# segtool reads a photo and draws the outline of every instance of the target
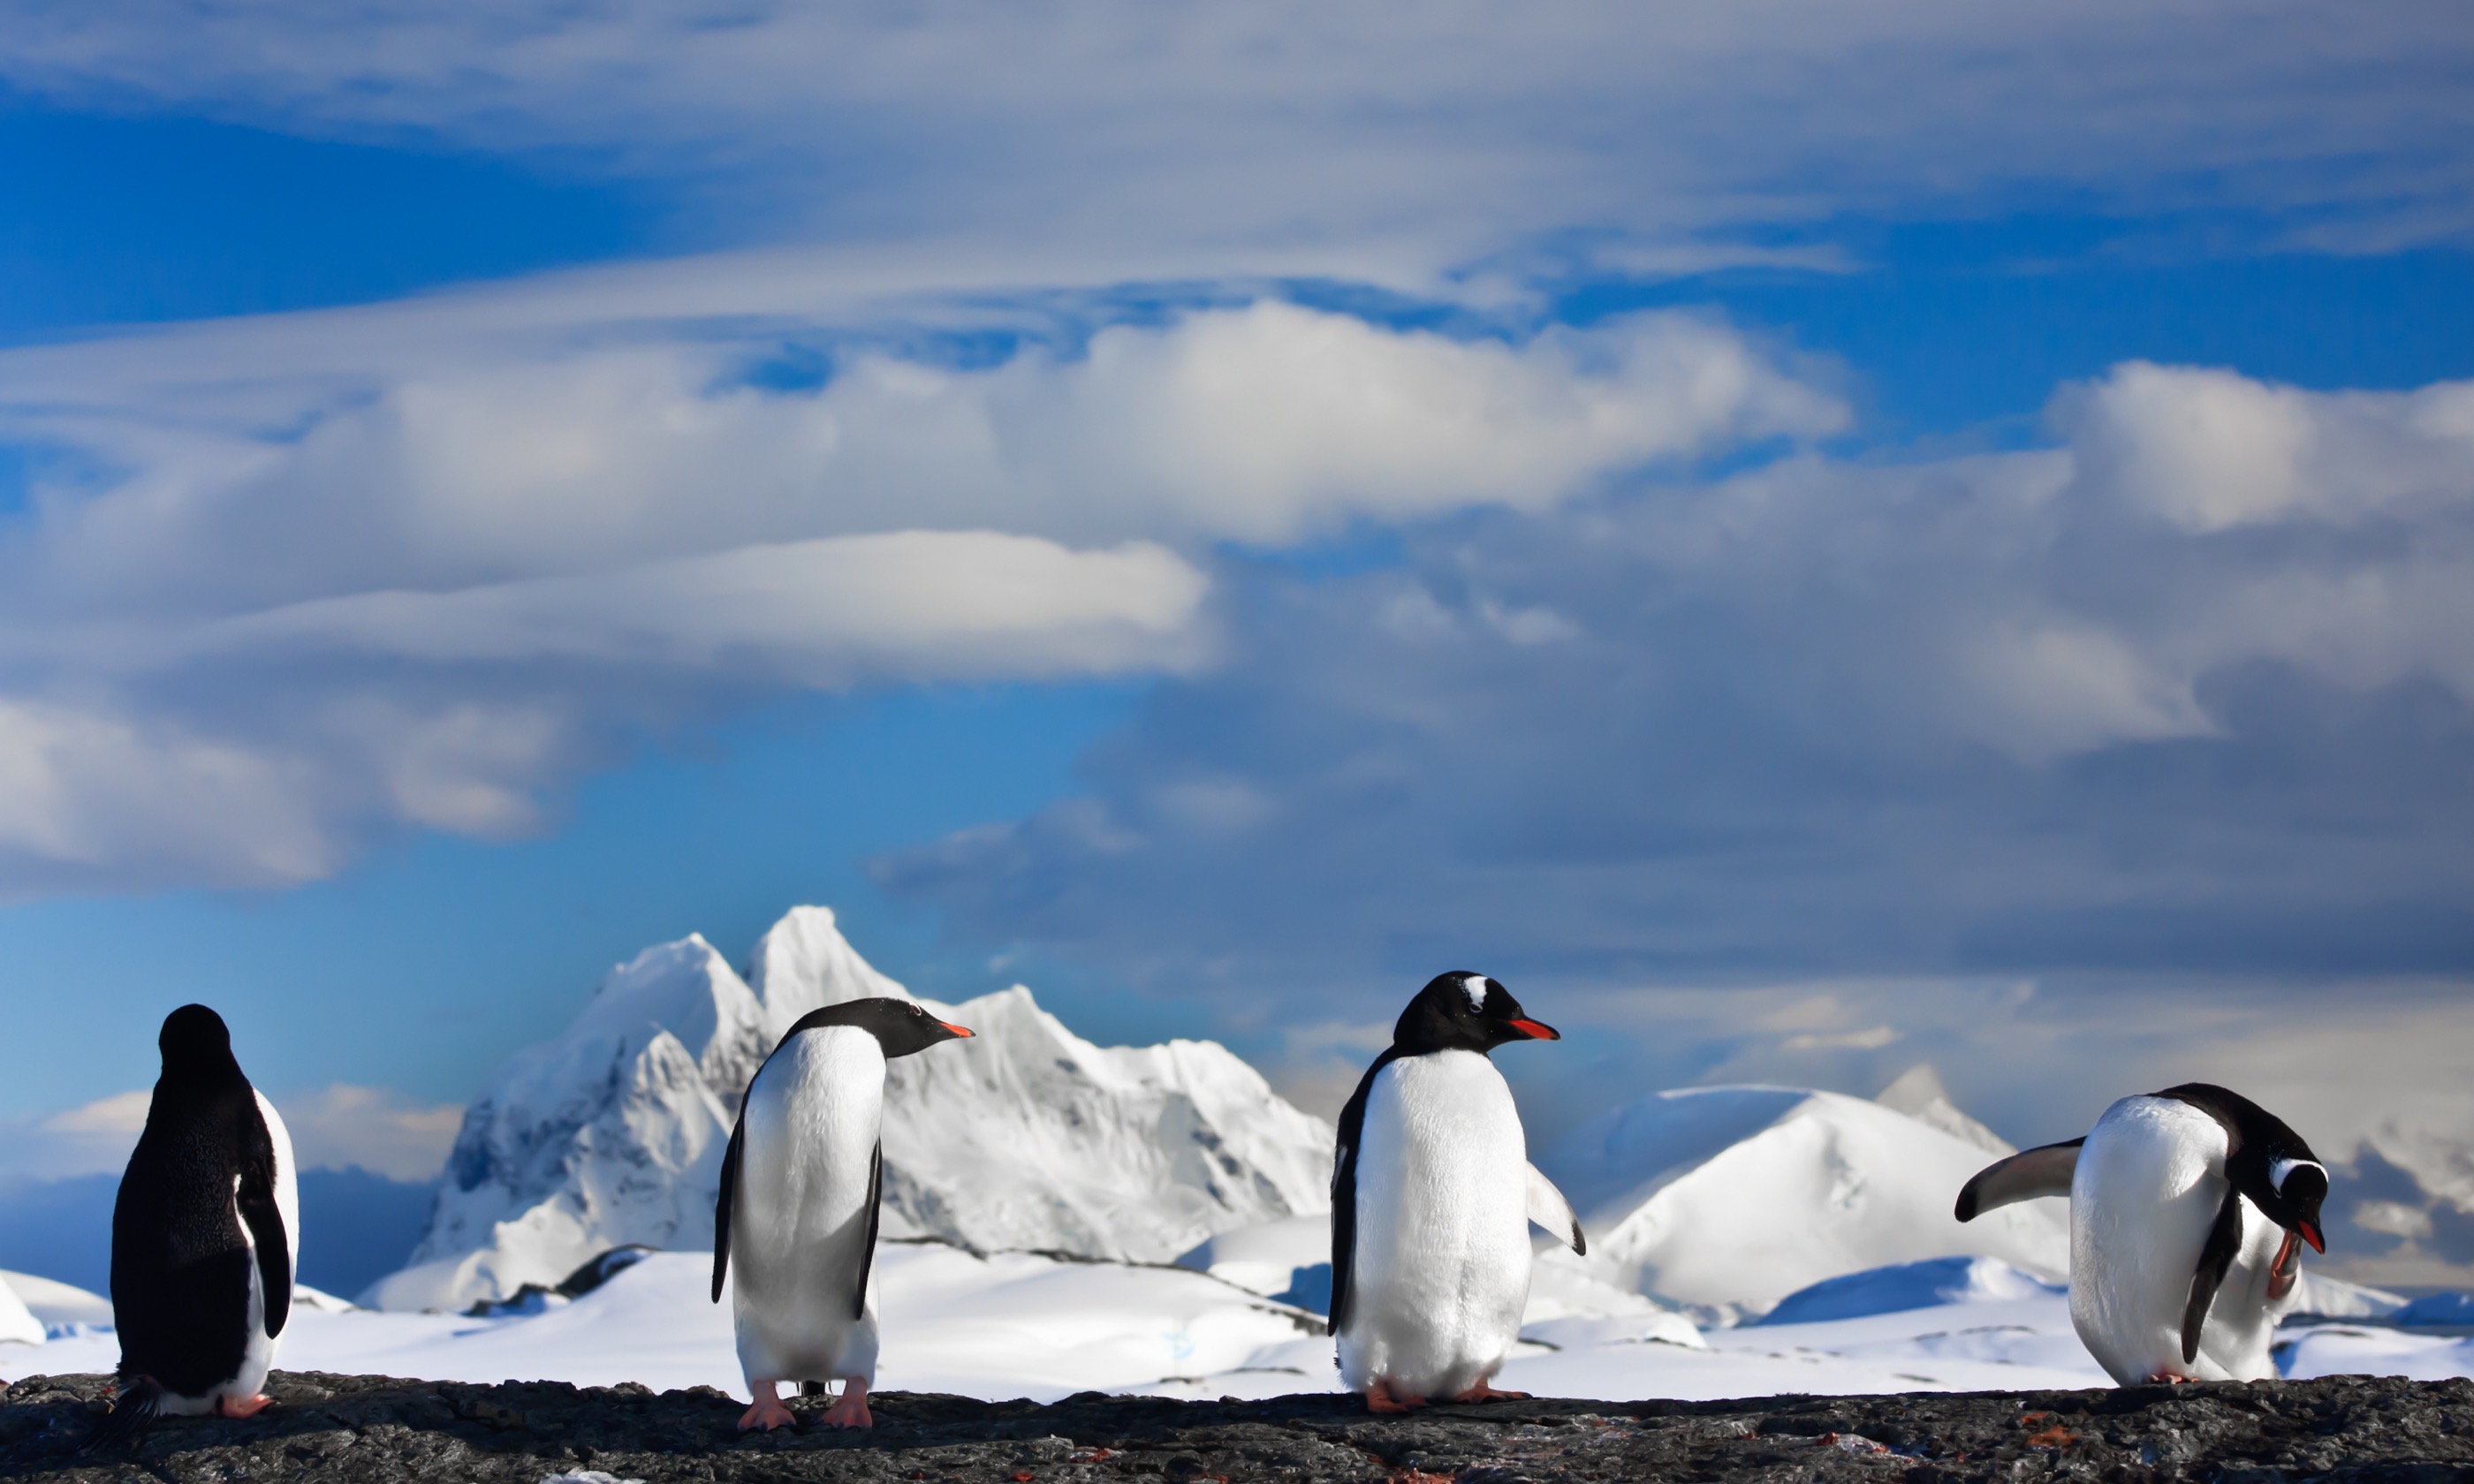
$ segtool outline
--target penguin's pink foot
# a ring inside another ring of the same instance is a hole
[[[769,1431],[788,1426],[795,1426],[796,1420],[779,1399],[777,1381],[750,1383],[755,1400],[737,1424],[739,1431],[758,1430]]]
[[[874,1421],[867,1405],[867,1381],[861,1377],[847,1377],[841,1395],[824,1414],[824,1422],[833,1428],[871,1428]]]
[[[1390,1382],[1385,1379],[1376,1379],[1365,1394],[1370,1412],[1380,1414],[1400,1414],[1427,1404],[1426,1399],[1395,1394]]]
[[[217,1408],[218,1414],[226,1418],[242,1419],[253,1417],[272,1404],[274,1400],[260,1393],[242,1400],[227,1394],[218,1399]]]
[[[2177,1385],[2182,1383],[2188,1378],[2166,1371],[2159,1371],[2147,1377],[2147,1381],[2152,1384],[2160,1383]]]
[[[1517,1391],[1500,1390],[1492,1387],[1488,1380],[1482,1379],[1474,1386],[1451,1399],[1454,1402],[1465,1403],[1505,1400],[1530,1400],[1531,1394]]]

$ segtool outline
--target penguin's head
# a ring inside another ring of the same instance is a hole
[[[2316,1252],[2325,1253],[2320,1209],[2331,1187],[2326,1170],[2304,1147],[2295,1158],[2292,1153],[2268,1161],[2268,1199],[2262,1200],[2257,1193],[2245,1191],[2275,1222],[2301,1236]]]
[[[230,1032],[219,1014],[201,1004],[188,1004],[168,1015],[158,1034],[158,1047],[166,1072],[220,1067],[232,1062]]]
[[[1454,971],[1437,976],[1413,999],[1395,1025],[1394,1044],[1408,1054],[1455,1049],[1488,1052],[1499,1045],[1525,1040],[1561,1040],[1558,1031],[1532,1018],[1498,981],[1475,972]]]
[[[2330,1189],[2327,1171],[2299,1134],[2280,1118],[2244,1096],[2214,1084],[2189,1083],[2163,1090],[2157,1096],[2179,1100],[2205,1111],[2228,1131],[2231,1149],[2224,1174],[2235,1186],[2275,1223],[2299,1236],[2317,1252],[2325,1251],[2320,1209]]]
[[[920,1052],[936,1043],[974,1036],[970,1029],[938,1019],[915,1001],[886,996],[847,1001],[803,1018],[801,1025],[835,1023],[850,1025],[869,1032],[879,1042],[884,1056],[888,1060]]]

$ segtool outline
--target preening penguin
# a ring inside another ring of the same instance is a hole
[[[288,1133],[275,1108],[254,1089],[232,1055],[228,1026],[212,1009],[192,1003],[167,1016],[158,1038],[162,1064],[144,1128],[118,1188],[113,1216],[109,1280],[121,1356],[118,1373],[123,1390],[109,1427],[114,1435],[134,1432],[158,1414],[251,1416],[269,1403],[260,1391],[289,1313],[299,1236],[296,1174]]]
[[[2319,1210],[2329,1189],[2326,1169],[2290,1126],[2241,1095],[2215,1085],[2192,1083],[2114,1103],[2084,1138],[2026,1151],[1980,1171],[1959,1194],[1954,1215],[1963,1223],[1985,1209],[2038,1196],[2068,1195],[2072,1205],[2071,1299],[2074,1328],[2094,1357],[2122,1385],[2151,1380],[2272,1378],[2269,1341],[2299,1277],[2299,1243],[2325,1252]]]
[[[1526,1161],[1524,1134],[1509,1089],[1487,1054],[1516,1040],[1560,1040],[1558,1032],[1531,1018],[1501,984],[1481,974],[1453,971],[1431,980],[1401,1014],[1391,1046],[1372,1063],[1340,1115],[1333,1190],[1333,1254],[1330,1319],[1345,1385],[1366,1396],[1370,1411],[1392,1412],[1438,1399],[1467,1401],[1516,1396],[1490,1385],[1516,1339],[1531,1280],[1531,1220],[1580,1253],[1587,1244],[1566,1200]]]
[[[738,1352],[753,1400],[738,1426],[773,1429],[795,1422],[777,1395],[781,1382],[842,1380],[844,1392],[824,1417],[835,1427],[872,1425],[865,1400],[878,1354],[877,1326],[868,1283],[877,1233],[882,1173],[881,1124],[886,1061],[974,1033],[937,1019],[914,1002],[882,996],[844,1002],[808,1014],[793,1025],[752,1078],[725,1155],[716,1210],[713,1300],[717,1303],[731,1274]]]

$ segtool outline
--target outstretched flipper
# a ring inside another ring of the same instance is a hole
[[[2240,1249],[2243,1233],[2242,1193],[2230,1187],[2199,1257],[2184,1316],[2182,1335],[2182,1357],[2187,1365],[2197,1357],[2204,1321],[2222,1281]]]
[[[1526,1205],[1527,1219],[1550,1233],[1578,1255],[1587,1256],[1586,1236],[1568,1202],[1555,1185],[1533,1164],[1526,1164]]]
[[[723,1293],[730,1249],[732,1209],[743,1148],[744,1104],[734,1126],[721,1167],[714,1225],[715,1234],[712,1302],[718,1303]]]
[[[2026,1150],[1990,1165],[1971,1179],[1958,1195],[1954,1209],[1955,1220],[1966,1223],[1984,1211],[2033,1198],[2070,1195],[2080,1150],[2085,1141],[2085,1136],[2068,1141]]]

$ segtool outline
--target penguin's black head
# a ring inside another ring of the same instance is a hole
[[[2269,1161],[2268,1185],[2278,1205],[2253,1200],[2278,1223],[2300,1235],[2316,1252],[2325,1252],[2320,1208],[2329,1191],[2329,1179],[2324,1166],[2310,1158],[2306,1147],[2299,1158],[2283,1158]]]
[[[188,1004],[174,1011],[166,1018],[158,1034],[158,1046],[166,1071],[220,1067],[232,1062],[230,1032],[219,1014],[201,1004]]]
[[[878,1040],[884,1056],[888,1060],[916,1053],[943,1041],[973,1037],[974,1031],[940,1020],[914,1001],[885,996],[847,1001],[813,1012],[802,1017],[792,1031],[826,1025],[848,1025],[867,1031]]]
[[[2156,1095],[2179,1100],[2208,1112],[2228,1131],[2230,1149],[2226,1171],[2228,1181],[2273,1221],[2299,1236],[2317,1252],[2325,1252],[2320,1208],[2330,1189],[2327,1172],[2304,1139],[2280,1118],[2241,1094],[2216,1085],[2190,1082],[2168,1089]]]
[[[1560,1040],[1559,1032],[1530,1017],[1501,983],[1475,972],[1454,971],[1437,976],[1411,1001],[1395,1025],[1394,1045],[1407,1055],[1458,1048],[1485,1053],[1500,1045],[1523,1040]]]

